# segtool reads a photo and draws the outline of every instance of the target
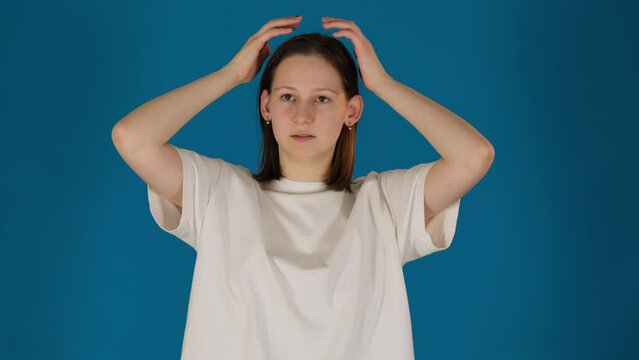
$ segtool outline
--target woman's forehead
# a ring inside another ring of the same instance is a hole
[[[339,84],[340,78],[339,74],[334,67],[323,59],[315,57],[310,57],[302,58],[293,56],[282,61],[278,66],[274,73],[274,84],[295,87],[310,83],[314,86],[323,87],[329,87]]]

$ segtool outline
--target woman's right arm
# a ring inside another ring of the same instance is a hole
[[[265,59],[270,52],[270,47],[267,42],[271,37],[289,33],[298,26],[302,16],[271,19],[253,35],[249,39],[229,63],[219,70],[151,100],[145,103],[128,114],[115,125],[112,130],[112,139],[120,153],[132,154],[153,147],[157,148],[167,143],[172,136],[176,133],[193,117],[205,107],[237,85],[251,81],[259,71]]]
[[[123,156],[132,155],[146,149],[162,147],[191,119],[205,107],[239,84],[236,74],[223,68],[153,99],[140,106],[116,123],[112,130],[112,139],[118,151]]]
[[[164,94],[145,103],[121,119],[112,129],[112,140],[119,154],[131,169],[149,186],[174,204],[181,210],[183,193],[183,165],[178,153],[168,142],[186,123],[205,107],[220,97],[239,83],[236,74],[224,68]]]
[[[254,36],[253,34],[231,61],[221,69],[151,100],[140,106],[116,123],[112,130],[112,140],[117,150],[128,165],[153,189],[179,207],[182,208],[183,182],[183,166],[179,154],[168,142],[186,123],[204,108],[237,85],[251,81],[260,69],[270,50],[267,40],[275,36],[289,33],[296,28],[301,20],[299,16],[269,20]]]
[[[163,145],[193,117],[205,107],[237,85],[251,81],[259,71],[265,59],[271,51],[267,41],[275,36],[291,33],[300,24],[301,16],[271,19],[252,36],[248,40],[231,61],[220,70],[153,99],[142,105],[127,115],[116,124],[112,131],[112,139],[119,151],[130,153],[151,147],[159,147]]]

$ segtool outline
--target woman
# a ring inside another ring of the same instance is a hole
[[[113,129],[113,141],[122,157],[147,184],[151,214],[160,228],[190,244],[197,253],[182,354],[184,359],[414,359],[411,326],[402,266],[407,262],[449,247],[454,234],[461,199],[483,176],[491,165],[494,152],[490,143],[462,119],[431,100],[392,79],[383,68],[368,40],[353,22],[334,18],[322,18],[324,27],[341,29],[332,35],[352,40],[363,83],[415,126],[443,157],[437,161],[419,164],[411,168],[376,172],[352,180],[355,136],[364,105],[358,89],[357,67],[345,47],[336,39],[318,34],[304,34],[289,39],[278,48],[267,64],[261,80],[258,102],[263,140],[261,171],[255,175],[244,167],[168,144],[168,140],[196,113],[238,84],[251,82],[271,50],[266,41],[276,36],[289,33],[302,21],[300,16],[269,20],[222,69],[146,103],[122,119]]]

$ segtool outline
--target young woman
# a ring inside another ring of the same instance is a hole
[[[151,214],[159,227],[195,248],[197,254],[182,352],[182,359],[414,359],[410,317],[402,267],[407,262],[449,247],[454,234],[461,198],[485,175],[495,155],[490,143],[462,119],[436,103],[391,78],[382,67],[369,41],[352,21],[330,18],[322,18],[324,27],[341,29],[332,35],[352,40],[363,83],[418,129],[442,156],[436,161],[418,164],[410,168],[370,173],[352,180],[355,136],[364,105],[358,89],[358,68],[343,44],[335,38],[314,33],[295,36],[281,45],[266,64],[258,94],[259,118],[263,136],[261,170],[255,175],[244,167],[168,144],[172,136],[199,111],[238,84],[251,82],[271,50],[266,41],[276,36],[291,33],[302,19],[298,17],[272,19],[247,41],[235,57],[222,69],[143,104],[114,126],[112,138],[121,156],[146,183]]]

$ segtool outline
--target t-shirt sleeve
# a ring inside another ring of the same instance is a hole
[[[396,232],[396,237],[399,253],[401,257],[402,265],[408,262],[449,247],[452,241],[455,231],[461,199],[459,199],[443,210],[438,213],[425,226],[425,218],[424,185],[426,177],[434,162],[415,165],[408,169],[398,169],[381,172],[379,177],[383,193],[389,206]],[[443,240],[444,247],[437,247],[433,240]]]
[[[161,229],[181,239],[197,251],[197,241],[204,219],[207,206],[217,187],[222,169],[222,159],[212,158],[201,155],[196,152],[171,145],[176,149],[182,162],[183,179],[182,206],[181,210],[173,203],[153,189],[147,183],[148,196],[150,211],[154,220]]]

